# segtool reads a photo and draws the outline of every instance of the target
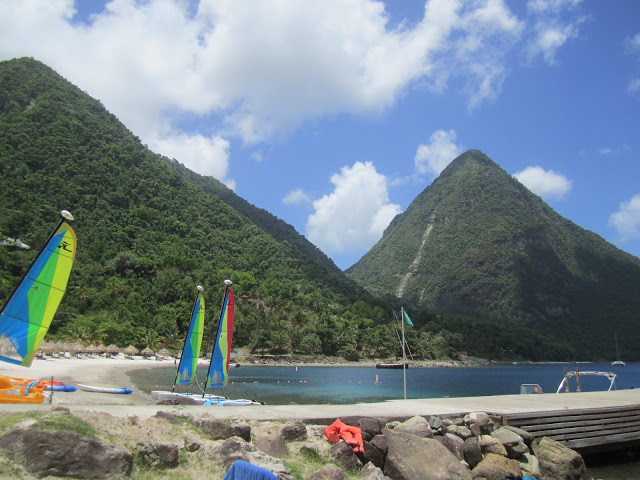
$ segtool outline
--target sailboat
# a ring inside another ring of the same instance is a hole
[[[188,403],[201,404],[205,402],[210,397],[203,399],[200,393],[184,393],[176,392],[176,385],[182,385],[191,384],[197,381],[196,374],[196,370],[201,347],[204,330],[205,309],[204,290],[203,286],[197,285],[197,295],[193,305],[190,321],[173,385],[171,391],[151,391],[152,398],[156,400],[182,400]]]
[[[45,336],[65,292],[76,252],[76,234],[67,222],[73,220],[73,216],[67,210],[61,210],[61,219],[55,229],[21,281],[15,289],[0,312],[0,337],[10,340],[11,347],[0,353],[0,360],[29,368],[38,350],[41,342]]]
[[[62,210],[60,221],[33,262],[0,311],[0,340],[8,339],[9,346],[5,349],[0,349],[0,360],[25,367],[30,367],[65,292],[76,251],[76,234],[66,221],[73,221],[73,217],[67,210]],[[43,403],[45,396],[46,385],[36,380],[19,379],[0,375],[0,403]]]
[[[206,380],[205,389],[210,388],[222,388],[228,384],[228,376],[231,354],[234,323],[235,304],[233,292],[230,287],[233,283],[229,280],[224,281],[226,286],[218,326],[217,332]],[[242,399],[233,400],[218,397],[218,399],[212,398],[206,401],[204,405],[230,406],[259,405],[263,403],[252,400]]]
[[[186,403],[205,405],[257,405],[261,403],[248,400],[231,400],[224,396],[206,393],[206,388],[223,387],[227,385],[233,331],[234,313],[234,299],[232,291],[229,287],[233,284],[230,280],[224,280],[226,286],[216,338],[204,388],[202,393],[181,393],[174,391],[177,385],[197,383],[196,372],[204,329],[204,319],[205,305],[202,286],[198,286],[198,295],[194,303],[188,332],[182,352],[173,387],[171,391],[151,391],[151,397],[156,400],[174,400]]]
[[[402,363],[380,363],[376,364],[376,368],[383,369],[403,369],[404,396],[405,401],[406,399],[406,370],[409,366],[406,356],[406,345],[404,332],[404,328],[405,322],[407,325],[414,326],[410,319],[403,307],[402,306],[400,314],[400,319],[402,336],[401,340],[402,344],[402,348],[403,358]],[[394,319],[396,314],[394,311]]]
[[[611,363],[612,366],[626,366],[626,364],[624,361],[620,360],[617,337],[617,333],[614,334],[616,349],[616,360]]]

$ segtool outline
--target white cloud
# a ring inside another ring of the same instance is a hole
[[[548,65],[555,64],[557,51],[568,41],[577,38],[580,24],[584,23],[588,18],[577,12],[581,0],[530,0],[527,4],[528,13],[535,20],[531,32],[532,37],[528,41],[526,49],[529,60],[533,60],[540,55]]]
[[[370,162],[356,162],[352,167],[344,166],[339,174],[334,174],[330,179],[334,186],[333,192],[313,202],[315,212],[309,216],[307,226],[307,238],[325,252],[356,252],[368,250],[380,239],[384,230],[401,210],[399,205],[389,203],[386,177],[376,172],[374,165]]]
[[[425,3],[423,18],[407,27],[390,28],[384,3],[371,0],[325,0],[321,2],[199,1],[196,8],[182,0],[157,0],[149,3],[135,0],[111,0],[102,12],[94,13],[89,24],[78,21],[73,0],[24,0],[0,2],[0,59],[33,55],[97,98],[147,144],[150,138],[175,135],[175,118],[189,114],[215,116],[210,134],[227,137],[238,136],[246,142],[260,142],[297,127],[303,120],[329,114],[380,111],[392,105],[407,88],[418,80],[443,88],[451,76],[464,78],[471,108],[496,96],[506,75],[502,62],[507,52],[519,38],[523,25],[500,0],[471,1],[431,0]]]
[[[152,139],[149,146],[152,150],[160,152],[169,157],[178,160],[191,170],[225,181],[230,188],[235,188],[235,181],[223,179],[227,173],[229,152],[230,145],[228,141],[220,137],[207,138],[200,135],[191,135],[179,134]]]
[[[603,147],[598,149],[598,153],[603,156],[608,155],[617,155],[626,152],[630,151],[630,149],[629,145],[625,144],[621,144],[613,147]]]
[[[286,205],[301,205],[306,206],[312,204],[312,200],[310,196],[301,188],[297,188],[289,193],[283,198],[282,202]]]
[[[572,182],[562,175],[551,170],[545,170],[538,166],[530,166],[519,172],[514,173],[513,176],[529,189],[546,200],[553,199],[561,199],[569,192],[572,187]]]
[[[631,55],[635,57],[638,66],[640,66],[640,32],[631,37],[627,38],[625,41],[625,45],[627,52]],[[637,77],[630,80],[627,88],[628,92],[633,93],[640,92],[640,77]]]
[[[427,145],[422,144],[418,146],[414,160],[416,172],[423,174],[430,174],[437,176],[447,167],[449,163],[462,153],[463,147],[455,144],[456,135],[454,130],[445,131],[441,129],[432,134]]]
[[[630,201],[621,203],[618,211],[610,215],[609,220],[609,225],[616,228],[622,241],[627,241],[636,239],[640,239],[640,194],[637,194],[632,197]]]

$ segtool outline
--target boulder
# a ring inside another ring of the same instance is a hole
[[[386,436],[384,435],[376,435],[370,442],[372,446],[373,446],[382,454],[383,458],[386,457],[387,452],[388,448],[388,441]]]
[[[452,425],[461,426],[465,425],[464,420],[463,418],[459,417],[448,417],[442,420],[443,424],[444,427]]]
[[[188,452],[193,452],[198,451],[201,447],[202,445],[199,439],[189,434],[185,436],[184,441],[184,449]]]
[[[521,437],[512,430],[504,427],[501,427],[491,433],[492,438],[497,440],[505,447],[508,458],[516,459],[520,457],[525,453],[529,452],[528,448]]]
[[[420,416],[415,416],[399,424],[394,428],[394,432],[406,433],[414,435],[423,438],[427,438],[433,437],[433,432],[427,421],[424,417]]]
[[[482,430],[480,424],[476,423],[471,423],[466,427],[468,427],[473,437],[478,437],[482,435]]]
[[[520,436],[524,442],[530,448],[535,437],[530,433],[520,428],[514,426],[508,425],[501,427],[510,430]]]
[[[291,472],[280,459],[274,458],[259,450],[253,445],[238,437],[232,437],[212,446],[206,447],[206,457],[223,466],[227,471],[236,460],[242,460],[270,471],[281,480],[294,480]]]
[[[489,435],[482,435],[479,440],[480,445],[483,455],[491,453],[507,457],[507,452],[504,446],[500,442]]]
[[[471,480],[471,475],[468,469],[462,465],[458,458],[439,442],[429,438],[421,438],[411,434],[383,429],[383,434],[388,438],[388,450],[384,470],[385,475],[395,480]]]
[[[366,441],[364,443],[364,453],[359,456],[363,464],[372,463],[376,467],[382,468],[384,465],[384,457],[382,453],[374,446],[370,442]]]
[[[558,442],[543,436],[542,439],[534,441],[532,445],[534,453],[538,460],[542,476],[559,480],[577,480],[586,478],[586,467],[583,459],[581,455]]]
[[[294,424],[285,426],[280,433],[285,441],[303,441],[307,439],[307,429],[305,425],[299,421]]]
[[[156,443],[148,441],[138,442],[136,446],[136,452],[137,456],[142,463],[150,467],[157,468],[175,468],[179,466],[179,449],[177,445],[173,444]]]
[[[444,426],[444,431],[459,437],[464,440],[473,436],[473,435],[469,428],[465,426],[452,425]]]
[[[540,466],[537,458],[533,454],[529,453],[525,453],[522,457],[518,459],[520,465],[523,472],[523,476],[527,476],[535,478],[541,478]]]
[[[347,477],[343,470],[336,466],[332,464],[328,464],[312,474],[309,480],[347,480]]]
[[[483,456],[478,437],[470,437],[464,441],[464,458],[467,463],[471,469],[475,467],[482,460]]]
[[[251,441],[251,429],[249,425],[242,423],[236,423],[229,425],[220,419],[216,418],[204,417],[206,418],[192,418],[192,423],[204,434],[215,440],[224,440],[233,437],[239,437],[247,441]]]
[[[285,440],[281,433],[272,434],[256,433],[253,438],[253,442],[258,449],[271,456],[279,458],[284,458],[287,453],[287,447],[285,443]]]
[[[48,476],[69,477],[88,479],[119,479],[130,475],[133,463],[133,457],[131,453],[122,447],[108,444],[97,439],[85,437],[73,432],[43,430],[35,428],[19,429],[9,431],[0,437],[0,447],[4,452],[5,456],[22,463],[27,471],[39,478]]]
[[[472,412],[464,416],[464,421],[466,425],[471,425],[469,424],[475,423],[479,425],[481,429],[482,434],[490,434],[495,428],[495,424],[488,414],[481,412]]]
[[[443,425],[442,419],[440,417],[436,416],[431,416],[428,418],[428,422],[432,430],[436,430],[440,429]]]
[[[369,417],[362,417],[356,422],[355,426],[361,429],[363,434],[368,434],[370,438],[369,440],[381,433],[381,429],[382,427],[379,420],[377,418]]]
[[[461,438],[455,435],[447,433],[443,436],[441,444],[444,446],[460,460],[465,460],[464,453],[464,445],[465,441]]]
[[[183,420],[180,419],[176,417],[173,413],[161,410],[161,411],[156,412],[155,417],[162,418],[166,420],[170,423],[174,425],[177,425],[183,423]]]
[[[472,478],[475,480],[503,480],[507,475],[511,475],[517,478],[522,476],[522,471],[518,462],[514,460],[498,455],[490,453],[484,457],[482,461],[471,471]]]
[[[360,478],[363,480],[385,480],[385,476],[382,470],[370,462],[363,467],[360,473]]]
[[[347,444],[344,440],[340,440],[332,446],[331,457],[332,461],[340,465],[349,471],[360,469],[362,467],[362,463],[358,457],[354,452],[352,447]]]

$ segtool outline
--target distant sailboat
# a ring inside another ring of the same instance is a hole
[[[410,319],[403,307],[401,308],[400,317],[401,331],[402,335],[401,339],[403,358],[402,363],[380,363],[376,364],[376,368],[381,369],[402,369],[403,371],[404,398],[406,401],[406,370],[409,366],[406,355],[406,344],[404,332],[404,328],[405,322],[407,325],[414,326]],[[394,319],[395,317],[395,311],[394,313]]]
[[[29,367],[48,329],[65,292],[76,252],[76,234],[67,222],[73,220],[73,216],[65,209],[61,213],[62,218],[31,266],[0,312],[0,337],[8,338],[12,346],[12,352],[0,352],[0,360],[11,363]]]
[[[626,364],[624,361],[620,360],[617,337],[617,333],[615,333],[614,336],[616,348],[616,360],[611,363],[612,366],[626,366]]]

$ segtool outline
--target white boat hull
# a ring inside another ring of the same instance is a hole
[[[93,386],[78,384],[78,389],[89,392],[103,393],[118,394],[131,394],[133,389],[128,388],[106,387]]]
[[[214,401],[219,400],[227,400],[227,397],[210,394],[205,394],[204,396],[200,393],[183,393],[167,391],[151,391],[151,395],[152,399],[159,401],[168,400],[178,400],[187,398],[196,402],[203,405],[206,401],[210,400]]]

